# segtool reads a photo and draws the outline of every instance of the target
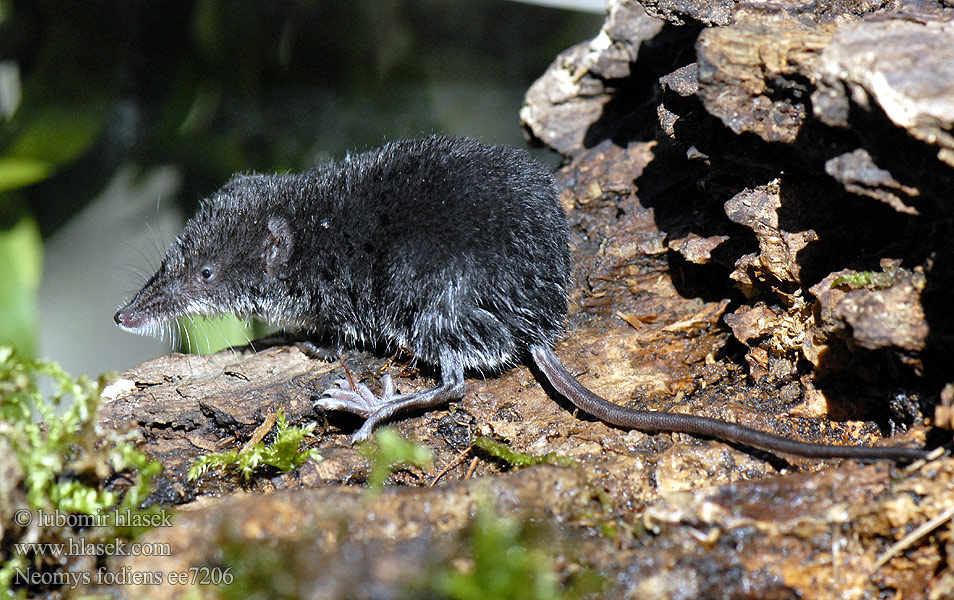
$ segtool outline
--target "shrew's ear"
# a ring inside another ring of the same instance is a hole
[[[267,235],[263,244],[263,259],[265,271],[269,277],[282,278],[284,269],[293,252],[294,242],[294,237],[286,218],[278,216],[273,216],[268,219],[267,228]]]

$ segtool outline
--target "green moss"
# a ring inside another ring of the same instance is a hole
[[[467,554],[466,559],[440,570],[433,582],[434,591],[453,600],[570,600],[598,592],[603,584],[603,579],[594,573],[585,569],[577,571],[572,577],[561,577],[556,565],[554,545],[548,537],[515,519],[500,516],[489,499],[478,500],[477,513],[469,528],[465,542]]]
[[[903,276],[905,272],[896,264],[893,263],[885,266],[882,272],[870,271],[850,272],[836,278],[832,283],[832,287],[845,287],[851,289],[886,289],[891,287],[897,283]]]
[[[86,542],[108,542],[121,538],[133,538],[148,528],[139,523],[153,523],[154,518],[138,519],[140,515],[153,515],[157,510],[142,510],[142,505],[152,490],[152,479],[161,472],[161,465],[140,452],[135,445],[139,433],[101,428],[96,421],[102,382],[83,377],[72,378],[53,362],[24,359],[9,346],[0,347],[0,449],[6,448],[17,460],[15,480],[1,487],[0,505],[62,516],[63,523],[51,525],[42,523],[23,528],[24,540],[11,539],[9,555],[0,556],[0,597],[13,594],[15,569],[29,567],[48,571],[69,568],[54,556],[33,555],[34,547],[25,552],[18,542],[59,542],[77,535],[76,523],[93,524],[82,528],[82,536]],[[130,483],[125,489],[116,489],[106,483],[114,479]],[[69,519],[70,514],[91,516],[86,521]],[[117,523],[116,515],[134,516]]]
[[[314,423],[301,427],[289,427],[282,411],[278,411],[277,415],[275,436],[271,444],[266,445],[264,441],[256,443],[247,453],[234,450],[223,453],[208,454],[200,458],[189,468],[188,477],[190,481],[195,481],[211,469],[236,470],[242,474],[244,480],[248,481],[256,471],[264,467],[271,467],[282,473],[290,471],[298,467],[310,458],[322,460],[316,449],[301,451],[300,446],[304,439],[313,435]]]
[[[22,569],[26,567],[26,557],[22,556],[7,557],[0,569],[0,597],[7,598],[25,598],[25,590],[14,591],[12,583],[17,570]]]
[[[223,572],[233,579],[216,587],[223,600],[267,600],[301,598],[300,582],[289,570],[289,565],[294,563],[294,546],[277,539],[250,545],[244,537],[234,534],[220,540],[222,555]]]
[[[0,434],[7,439],[22,468],[28,501],[32,508],[92,515],[114,509],[137,509],[151,491],[151,479],[161,471],[161,466],[134,447],[139,433],[100,428],[95,420],[103,381],[93,381],[83,376],[73,379],[55,363],[20,359],[11,347],[0,346]],[[121,493],[103,487],[101,473],[116,473],[125,471],[137,472],[133,485]],[[48,383],[51,390],[48,394],[42,393]]]
[[[504,444],[487,437],[477,437],[474,441],[474,445],[500,460],[519,468],[541,464],[555,464],[561,466],[573,466],[577,464],[575,460],[569,457],[548,453],[541,456],[535,456],[515,451]]]
[[[409,441],[392,428],[385,427],[376,431],[373,440],[363,443],[359,447],[359,451],[371,461],[371,468],[368,478],[368,493],[373,496],[382,490],[385,481],[392,472],[403,467],[412,466],[424,469],[430,466],[433,459],[430,450],[424,446],[415,442]]]

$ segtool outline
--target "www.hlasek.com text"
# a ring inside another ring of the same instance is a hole
[[[14,553],[20,556],[48,556],[52,557],[71,556],[172,556],[171,543],[161,542],[131,542],[121,539],[114,539],[107,542],[91,542],[82,537],[68,539],[62,543],[29,543],[23,542],[14,544]]]

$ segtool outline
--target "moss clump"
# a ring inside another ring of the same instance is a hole
[[[368,478],[368,492],[372,497],[382,490],[385,481],[392,472],[401,468],[412,466],[423,469],[430,466],[433,459],[432,454],[428,448],[418,443],[406,439],[393,429],[387,427],[378,430],[371,441],[361,444],[359,449],[371,462],[371,468]]]
[[[298,467],[310,458],[322,460],[315,449],[300,451],[301,441],[313,435],[314,423],[300,427],[289,427],[283,412],[278,411],[274,438],[270,445],[260,441],[247,451],[234,450],[222,453],[209,454],[200,458],[189,468],[188,477],[190,481],[195,481],[213,468],[238,471],[247,482],[255,472],[264,467],[271,467],[282,473],[288,472]]]
[[[466,556],[439,571],[431,584],[432,589],[438,596],[459,600],[485,600],[491,598],[498,600],[567,600],[585,597],[600,591],[604,582],[600,576],[586,569],[578,569],[571,573],[561,573],[557,566],[554,546],[548,536],[515,519],[499,515],[491,501],[485,497],[477,502],[477,511],[464,540]]]
[[[854,271],[846,273],[838,277],[832,282],[831,287],[835,288],[860,289],[872,289],[877,290],[890,288],[900,281],[906,273],[900,266],[900,262],[892,261],[883,265],[883,271]]]
[[[161,465],[137,450],[138,431],[121,431],[99,427],[96,416],[104,381],[80,377],[74,379],[53,362],[23,359],[10,346],[0,346],[0,448],[5,466],[0,479],[0,597],[13,596],[15,590],[23,591],[23,575],[28,572],[61,573],[69,569],[72,557],[40,553],[41,544],[58,544],[81,536],[86,543],[106,543],[135,537],[156,522],[157,510],[144,510],[142,506],[152,489],[152,479],[161,472]],[[44,520],[38,519],[40,515],[56,517]]]
[[[569,467],[577,464],[573,458],[558,455],[554,453],[548,453],[541,456],[536,456],[516,451],[504,444],[487,437],[479,436],[474,441],[474,446],[483,450],[492,456],[507,463],[512,466],[520,468],[541,464],[552,464]]]

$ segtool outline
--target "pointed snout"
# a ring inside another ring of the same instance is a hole
[[[114,320],[118,326],[125,330],[136,331],[142,328],[144,324],[144,319],[141,311],[136,311],[131,309],[131,305],[127,305],[115,313]]]

